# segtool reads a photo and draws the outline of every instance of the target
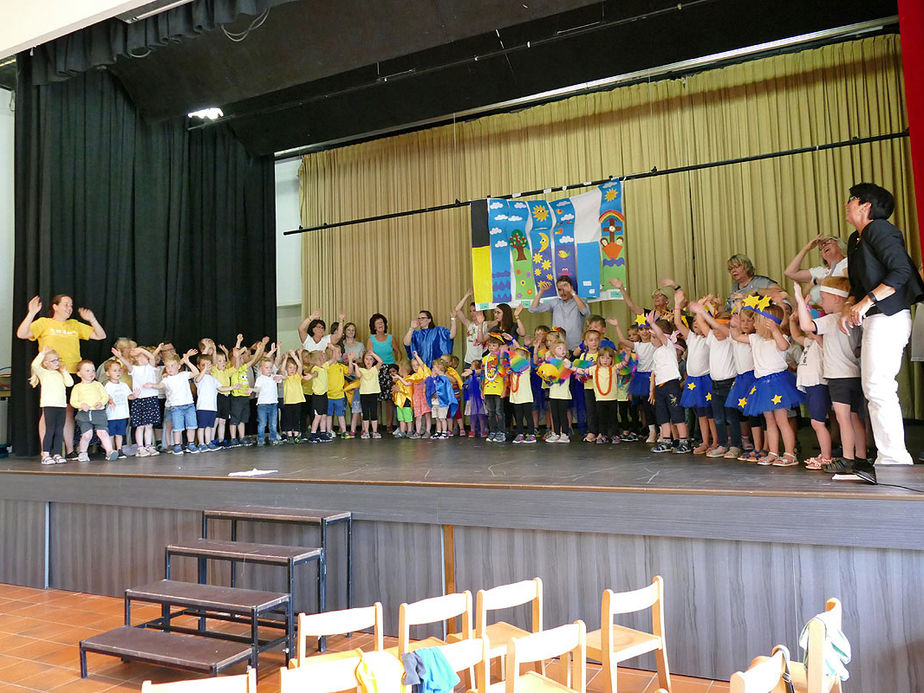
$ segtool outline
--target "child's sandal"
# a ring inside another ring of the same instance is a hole
[[[807,470],[814,471],[819,471],[823,470],[824,466],[831,463],[831,459],[819,455],[819,456],[806,459],[804,463]]]
[[[780,459],[777,453],[769,452],[764,451],[762,456],[757,460],[757,464],[761,466],[768,466],[775,465],[778,459]]]
[[[758,462],[760,458],[762,453],[755,450],[751,450],[742,453],[737,459],[744,462],[749,463],[754,463]]]
[[[797,466],[799,463],[795,455],[795,454],[787,452],[773,460],[772,465],[779,467],[786,467]]]

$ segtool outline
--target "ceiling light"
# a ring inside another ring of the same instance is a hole
[[[216,120],[220,118],[224,115],[221,109],[216,107],[211,107],[187,114],[189,118],[199,118],[205,120]]]

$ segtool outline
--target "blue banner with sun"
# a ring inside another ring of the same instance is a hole
[[[472,203],[472,256],[474,300],[480,310],[501,303],[528,303],[538,294],[544,299],[556,296],[555,281],[558,276],[567,275],[573,279],[579,295],[589,301],[621,298],[621,293],[610,284],[613,279],[626,280],[625,220],[621,182],[613,180],[581,195],[552,201],[538,200],[527,201],[490,198]]]

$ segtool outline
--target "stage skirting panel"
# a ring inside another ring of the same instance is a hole
[[[833,595],[843,600],[846,630],[854,649],[849,691],[924,691],[924,504],[910,498],[835,498],[818,496],[653,492],[484,487],[453,485],[281,482],[277,481],[6,473],[0,476],[0,581],[119,596],[125,588],[163,577],[164,544],[200,536],[202,509],[230,503],[346,509],[354,511],[354,591],[356,605],[384,602],[387,632],[395,635],[398,604],[444,593],[444,585],[473,590],[540,575],[545,583],[545,625],[549,627],[580,618],[597,629],[602,589],[637,589],[657,574],[664,576],[670,668],[680,674],[724,679],[778,642],[802,656],[796,639],[805,621]],[[239,540],[317,545],[317,529],[241,523]],[[343,533],[340,525],[332,529],[328,579],[328,609],[345,607]],[[239,569],[240,586],[282,590],[282,571],[245,565]],[[314,610],[314,567],[308,566],[298,575],[298,607]],[[177,559],[175,577],[194,581],[196,567],[191,559]],[[522,608],[498,615],[525,626],[529,614]],[[228,566],[212,564],[210,575],[216,581],[229,579]],[[623,624],[645,628],[647,616],[628,617]],[[211,536],[228,537],[228,524],[216,522]],[[651,658],[641,658],[634,666],[654,668]],[[423,629],[415,637],[440,633]]]

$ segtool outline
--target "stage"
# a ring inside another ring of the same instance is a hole
[[[394,634],[398,604],[453,590],[478,589],[538,575],[544,579],[547,626],[582,618],[597,629],[601,591],[643,586],[655,573],[664,576],[671,666],[677,673],[722,679],[780,641],[798,653],[797,638],[803,624],[832,595],[844,601],[846,631],[854,648],[851,690],[924,690],[924,598],[917,587],[924,578],[924,494],[891,487],[834,481],[827,474],[688,455],[651,454],[645,444],[488,444],[481,439],[395,440],[387,436],[381,440],[338,440],[329,444],[241,448],[218,452],[43,467],[36,460],[0,459],[0,581],[112,595],[163,576],[163,545],[200,536],[201,510],[230,503],[347,510],[354,512],[354,603],[384,602],[387,631]],[[242,525],[238,539],[316,546],[317,530],[273,525]],[[332,532],[328,579],[328,608],[345,607],[342,534]],[[878,468],[879,481],[924,489],[924,466]],[[278,590],[280,577],[269,568],[243,567],[241,585]],[[300,577],[302,608],[313,609],[310,570]],[[195,565],[179,563],[177,577],[193,580]],[[264,476],[227,476],[254,469],[276,471]],[[912,451],[924,432],[909,426]],[[513,610],[506,618],[526,622],[526,611]],[[632,616],[623,623],[643,627],[644,619]],[[216,538],[227,532],[227,523],[216,523]],[[214,567],[216,579],[227,578],[225,567]]]

